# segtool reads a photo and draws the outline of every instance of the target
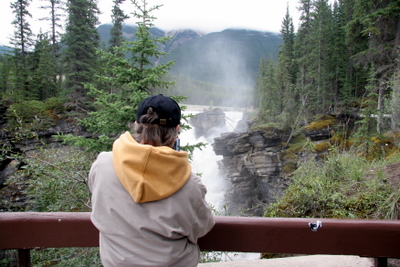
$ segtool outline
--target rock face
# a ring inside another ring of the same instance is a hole
[[[262,210],[258,208],[261,205],[271,203],[275,201],[275,197],[281,195],[287,186],[287,182],[285,178],[281,177],[282,162],[280,156],[281,144],[283,135],[277,131],[273,132],[267,132],[262,130],[239,133],[229,133],[223,134],[219,137],[214,139],[213,147],[216,154],[224,156],[220,166],[231,185],[227,192],[227,205],[232,216],[243,212],[253,215],[261,215]]]
[[[190,118],[190,124],[194,127],[195,131],[195,134],[196,138],[203,136],[207,137],[212,133],[213,129],[217,128],[221,128],[225,126],[226,121],[225,114],[221,109],[216,108],[205,112],[196,114],[195,116]]]
[[[64,119],[59,118],[56,124],[44,130],[31,130],[16,134],[7,132],[7,115],[6,117],[7,107],[0,104],[0,145],[3,149],[0,159],[0,211],[8,210],[2,206],[3,199],[12,204],[7,205],[16,209],[16,211],[23,210],[27,203],[25,188],[27,184],[22,178],[16,182],[10,183],[10,179],[26,164],[23,160],[23,156],[30,152],[44,147],[49,148],[61,146],[61,141],[54,138],[54,135],[61,134],[74,134],[88,137],[92,137],[82,127],[78,126],[74,118]]]
[[[216,155],[222,155],[223,159],[218,163],[220,171],[227,180],[228,188],[226,188],[226,204],[229,215],[238,215],[241,213],[245,213],[249,215],[262,215],[262,206],[275,201],[275,197],[281,195],[287,186],[287,180],[281,177],[282,160],[280,156],[282,139],[283,140],[287,134],[276,129],[248,131],[248,118],[243,115],[243,119],[237,123],[234,132],[224,133],[215,139],[212,145]],[[213,136],[213,129],[225,127],[226,119],[225,113],[219,109],[214,109],[203,113],[199,113],[190,119],[190,124],[194,127],[196,138],[203,136]]]

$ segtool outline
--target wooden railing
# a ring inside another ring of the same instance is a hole
[[[199,247],[204,251],[262,252],[277,253],[311,254],[352,255],[376,258],[375,266],[387,266],[387,258],[400,258],[400,221],[382,220],[319,219],[279,218],[231,217],[215,216],[216,225],[207,235],[199,239]],[[49,213],[18,212],[14,213],[0,213],[0,249],[18,249],[19,255],[19,266],[30,266],[29,249],[42,248],[77,247],[98,247],[98,231],[90,221],[90,213]]]

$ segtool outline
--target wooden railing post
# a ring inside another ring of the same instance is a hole
[[[379,258],[374,258],[374,267],[387,267],[388,265],[388,259],[385,257],[377,257]]]
[[[18,266],[21,267],[31,267],[30,254],[30,249],[18,249]]]

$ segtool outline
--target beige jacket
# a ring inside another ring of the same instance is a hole
[[[178,152],[168,147],[155,147],[147,145],[138,144],[129,133],[125,133],[114,143],[113,152],[101,152],[92,166],[89,175],[89,186],[92,193],[92,210],[91,219],[100,232],[100,253],[103,266],[197,266],[199,259],[199,249],[197,245],[197,239],[210,231],[214,224],[212,213],[204,198],[207,190],[198,177],[193,174],[185,152]]]

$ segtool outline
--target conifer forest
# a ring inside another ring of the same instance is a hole
[[[399,87],[399,55],[400,29],[399,20],[400,6],[399,1],[392,0],[374,1],[345,0],[337,1],[331,7],[326,0],[299,0],[298,7],[301,11],[300,24],[296,33],[289,13],[282,20],[281,33],[283,40],[277,61],[267,57],[260,59],[259,73],[252,104],[260,109],[260,116],[267,121],[286,116],[285,123],[294,123],[298,115],[306,124],[317,115],[368,106],[376,116],[376,131],[384,131],[384,115],[391,115],[391,130],[399,131],[398,91]],[[149,30],[152,26],[152,18],[139,13],[146,7],[135,1],[137,9],[131,14],[125,14],[120,8],[121,1],[114,0],[110,43],[101,45],[96,27],[98,23],[98,9],[94,0],[48,0],[43,7],[49,11],[47,18],[52,29],[34,37],[28,23],[30,0],[17,0],[11,4],[15,17],[13,24],[15,31],[10,41],[11,47],[0,57],[0,89],[2,100],[11,103],[20,103],[26,101],[48,101],[53,98],[60,98],[78,111],[96,110],[95,102],[101,99],[114,98],[111,102],[118,106],[116,98],[122,97],[123,101],[134,101],[136,94],[147,93],[172,86],[165,80],[170,64],[154,65],[155,59],[165,56],[156,47],[161,43],[168,42],[168,38],[159,38],[150,35]],[[135,42],[125,43],[121,34],[122,25],[127,16],[137,16],[143,20],[138,23],[139,30]],[[60,25],[63,14],[67,16],[65,25]],[[150,9],[159,9],[159,5]],[[169,94],[174,94],[172,89]]]
[[[271,131],[283,129],[290,133],[282,146],[282,158],[287,162],[283,170],[292,181],[285,195],[274,204],[265,208],[265,216],[400,219],[400,198],[399,183],[390,187],[383,174],[372,179],[360,171],[373,170],[377,173],[388,164],[400,164],[400,0],[337,0],[332,4],[327,0],[299,0],[297,6],[301,12],[300,22],[296,29],[289,11],[282,19],[280,34],[282,40],[277,57],[261,57],[253,91],[245,96],[250,99],[248,115],[252,129]],[[0,118],[1,162],[18,162],[18,169],[26,172],[24,177],[15,177],[8,181],[8,188],[13,183],[29,184],[27,190],[31,200],[29,206],[20,209],[39,211],[90,211],[90,198],[86,183],[87,172],[96,153],[110,149],[117,135],[130,129],[129,124],[134,122],[138,105],[147,96],[157,93],[171,96],[180,103],[191,104],[183,91],[177,89],[195,90],[201,82],[173,76],[168,72],[175,62],[159,60],[167,55],[161,48],[170,42],[170,37],[151,35],[156,12],[163,5],[149,6],[145,0],[130,0],[135,8],[129,13],[121,9],[122,0],[113,0],[112,26],[108,43],[102,43],[97,29],[99,11],[96,0],[43,0],[42,8],[48,11],[44,18],[51,26],[49,31],[34,35],[29,24],[31,0],[13,0],[11,6],[14,16],[13,25],[2,25],[15,28],[8,45],[0,50],[0,110],[4,115]],[[54,136],[72,147],[69,161],[61,161],[67,157],[65,152],[45,150],[26,155],[14,150],[13,143],[37,137],[37,132],[56,125],[61,120],[74,121],[90,133],[91,137],[69,134]],[[54,258],[59,265],[63,262],[68,266],[92,266],[99,264],[97,250],[67,249],[61,252],[49,250],[46,255],[40,252],[33,255],[33,262],[48,266]],[[330,144],[313,144],[299,137],[303,131],[317,131],[323,128],[331,133]],[[310,147],[314,150],[324,150],[324,157],[301,165],[297,157]],[[134,41],[128,41],[123,37],[122,27],[129,16],[137,19]],[[214,97],[219,97],[218,86],[202,83]],[[11,263],[12,256],[0,254],[0,262]],[[200,143],[185,147],[190,152],[205,145]],[[340,127],[334,126],[334,120],[341,120]],[[4,211],[20,211],[14,207]],[[82,254],[87,255],[85,259],[77,258]],[[349,121],[356,122],[348,128]]]

